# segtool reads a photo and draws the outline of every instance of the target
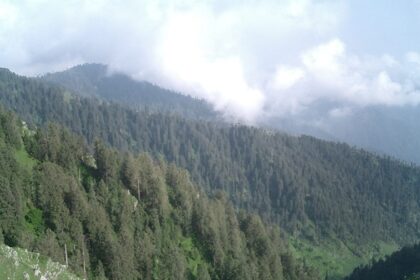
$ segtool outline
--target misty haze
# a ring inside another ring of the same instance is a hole
[[[86,0],[62,1],[34,0],[0,1],[0,279],[348,279],[420,279],[420,31],[420,2],[416,0],[397,1],[269,0],[218,1]]]

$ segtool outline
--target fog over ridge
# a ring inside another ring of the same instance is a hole
[[[415,23],[420,25],[419,2],[414,0],[381,6],[377,11],[365,14],[373,3],[366,4],[362,1],[299,0],[289,1],[200,1],[190,0],[168,1],[130,0],[122,2],[112,0],[68,1],[25,0],[20,1],[0,0],[0,60],[3,66],[22,74],[35,75],[61,70],[77,64],[89,62],[99,62],[109,65],[112,70],[123,72],[136,79],[150,81],[159,85],[208,100],[218,110],[245,122],[253,123],[264,117],[279,116],[291,117],[300,115],[322,100],[332,104],[325,113],[327,117],[338,118],[352,113],[354,109],[370,106],[417,106],[420,102],[420,52],[412,47],[420,45]],[[384,44],[380,39],[387,36],[390,44]],[[358,37],[371,37],[371,42],[364,41]],[[381,18],[384,13],[389,19]]]

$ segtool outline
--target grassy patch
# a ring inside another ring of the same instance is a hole
[[[78,280],[79,278],[67,271],[65,266],[51,261],[51,260],[36,253],[29,252],[19,248],[12,248],[5,245],[0,245],[0,279],[26,279],[30,280],[47,279]]]
[[[185,251],[183,252],[187,253],[188,268],[190,272],[193,277],[197,277],[198,271],[198,267],[203,264],[203,260],[201,255],[198,250],[194,245],[192,238],[186,238],[180,242],[180,247]]]
[[[315,245],[305,240],[290,237],[289,240],[290,249],[297,258],[304,259],[307,264],[317,269],[322,276],[328,276],[328,279],[341,279],[352,272],[357,266],[368,263],[373,258],[377,259],[389,254],[398,249],[397,245],[389,243],[378,242],[377,244],[371,245],[364,251],[372,253],[362,256],[358,256],[353,253],[350,247],[337,240],[333,240],[319,245]]]
[[[22,148],[20,149],[15,151],[15,156],[18,163],[26,169],[30,171],[36,164],[37,163],[36,160],[31,157],[24,148]]]
[[[44,231],[45,227],[42,215],[42,211],[40,209],[36,208],[30,208],[26,214],[25,217],[25,224],[27,229],[34,234],[38,236],[40,236]]]

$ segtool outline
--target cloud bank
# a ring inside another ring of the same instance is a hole
[[[420,77],[419,66],[419,53],[409,52],[404,59],[398,60],[389,55],[385,55],[378,57],[367,56],[363,57],[348,53],[345,45],[340,39],[333,39],[305,51],[300,56],[300,62],[295,66],[279,65],[272,81],[273,100],[277,103],[270,103],[273,108],[281,108],[280,111],[284,113],[297,113],[319,100],[325,100],[343,106],[343,108],[332,108],[331,112],[333,116],[339,116],[338,112],[349,112],[349,107],[354,106],[360,107],[374,105],[397,106],[416,105],[420,103],[420,89],[418,81]]]
[[[352,6],[347,1],[286,0],[276,1],[272,0],[260,1],[253,0],[213,1],[184,0],[168,1],[161,0],[119,1],[113,0],[63,1],[30,0],[14,1],[0,0],[0,60],[2,65],[23,74],[36,75],[52,71],[62,70],[73,65],[88,62],[100,62],[110,65],[111,69],[124,72],[139,80],[147,80],[209,101],[220,111],[243,121],[252,123],[267,115],[290,116],[310,109],[313,104],[324,100],[334,104],[327,113],[335,118],[351,112],[351,108],[375,105],[397,106],[416,105],[420,103],[419,81],[420,75],[420,54],[412,49],[399,54],[352,52],[347,43],[351,37],[343,31],[352,19],[347,18],[352,14]]]

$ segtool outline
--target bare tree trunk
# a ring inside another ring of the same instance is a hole
[[[137,185],[138,199],[139,203],[140,201],[140,197],[141,199],[140,194],[139,179],[137,179]]]
[[[66,243],[64,247],[66,248],[64,248],[65,250],[65,257],[66,267],[68,267],[68,259],[67,248]]]
[[[84,245],[84,241],[82,244],[82,251],[83,263],[84,279],[87,279],[86,269],[85,256]]]

